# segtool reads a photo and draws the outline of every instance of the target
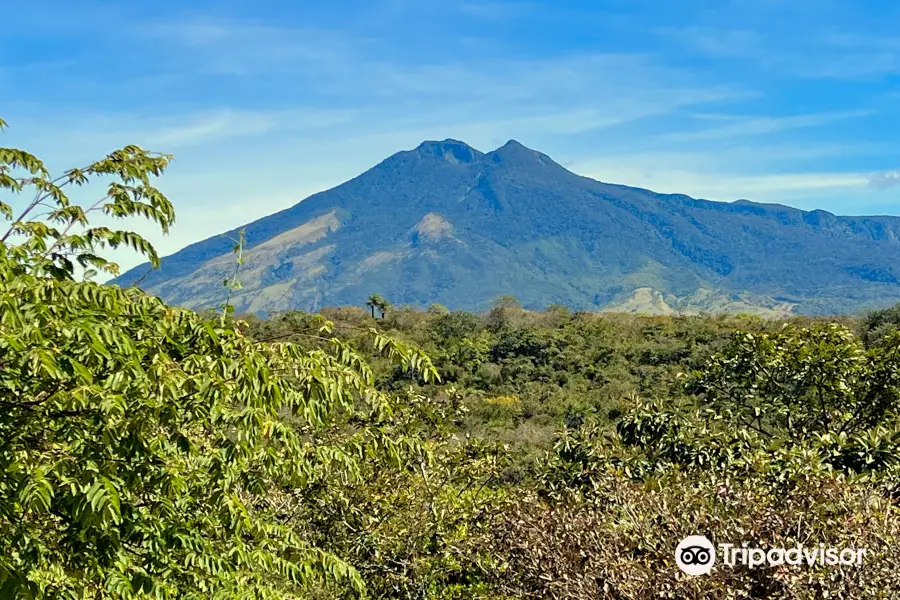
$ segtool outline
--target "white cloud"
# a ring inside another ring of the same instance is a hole
[[[174,50],[169,56],[181,68],[222,75],[251,76],[305,72],[323,75],[346,69],[359,50],[367,46],[367,38],[319,28],[284,26],[244,20],[238,21],[227,19],[200,18],[188,20],[166,20],[138,23],[129,28],[128,34],[153,41],[162,41]]]
[[[893,188],[900,185],[900,171],[896,170],[892,170],[873,174],[869,176],[869,185],[874,188],[884,190]]]
[[[768,53],[768,42],[762,34],[751,30],[690,26],[675,28],[671,27],[659,28],[657,33],[676,40],[685,45],[693,48],[703,54],[718,58],[739,58],[758,57]]]
[[[226,139],[271,133],[272,131],[288,132],[320,130],[350,122],[354,119],[356,112],[348,110],[297,109],[293,110],[239,110],[226,109],[181,117],[180,122],[147,130],[133,135],[147,139],[156,147],[179,147],[220,142]]]
[[[689,71],[659,64],[652,56],[635,53],[594,52],[512,59],[481,56],[443,61],[387,58],[397,40],[326,30],[218,20],[160,22],[139,27],[139,34],[166,41],[179,65],[205,73],[217,73],[257,79],[266,75],[295,76],[287,87],[310,95],[359,101],[369,107],[413,104],[421,110],[436,105],[443,107],[458,103],[462,109],[491,104],[498,111],[513,103],[517,106],[555,103],[556,108],[590,102],[600,105],[625,105],[631,100],[660,102],[671,98],[673,106],[683,105],[686,97],[708,96],[716,98],[746,96],[748,91],[733,85],[725,86],[702,81]]]
[[[276,120],[267,114],[246,114],[242,115],[233,111],[220,111],[213,114],[202,116],[191,121],[142,134],[140,137],[146,137],[149,145],[156,147],[171,147],[175,148],[187,145],[208,143],[234,137],[264,133],[272,130],[276,124]]]
[[[833,191],[837,189],[862,188],[867,184],[867,175],[858,173],[794,173],[751,175],[736,173],[686,171],[674,169],[646,169],[638,167],[618,166],[591,168],[577,164],[573,169],[580,174],[599,180],[649,189],[661,193],[679,193],[701,198],[724,201],[730,201],[742,198],[754,200],[781,201],[819,191]]]
[[[517,2],[486,0],[458,2],[453,7],[457,10],[469,15],[481,19],[509,21],[508,20],[547,11],[540,4],[531,2]]]
[[[805,158],[839,156],[848,150],[843,145],[748,145],[724,149],[720,153],[670,151],[598,156],[569,162],[564,165],[574,172],[602,181],[639,187],[662,193],[679,193],[698,198],[722,201],[745,199],[768,202],[783,202],[814,209],[816,202],[864,195],[869,181],[868,173],[848,171],[790,170],[789,165]],[[874,151],[870,148],[860,148],[860,152]]]
[[[9,143],[29,149],[62,168],[91,161],[125,144],[135,144],[157,151],[179,154],[184,150],[206,147],[212,149],[225,147],[230,144],[246,143],[247,138],[288,135],[316,135],[353,122],[359,112],[353,110],[309,108],[264,110],[222,108],[174,115],[160,115],[137,110],[127,113],[108,112],[104,114],[89,113],[78,115],[68,114],[64,118],[52,115],[23,117],[9,116],[11,138]]]

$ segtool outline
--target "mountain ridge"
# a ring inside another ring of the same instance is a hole
[[[393,154],[369,170],[329,190],[314,194],[293,206],[244,225],[248,264],[241,276],[245,289],[233,299],[240,311],[271,312],[295,308],[314,310],[325,304],[358,304],[371,292],[381,293],[397,304],[426,305],[435,301],[459,309],[484,309],[495,296],[513,294],[532,307],[558,303],[592,311],[623,304],[638,289],[649,288],[671,298],[707,298],[697,290],[707,289],[749,295],[782,311],[786,301],[802,313],[847,312],[900,300],[900,216],[848,217],[744,200],[719,202],[598,181],[572,173],[548,156],[512,140],[487,154],[450,137]],[[110,283],[126,286],[146,273],[141,287],[173,303],[198,308],[222,302],[221,275],[229,257],[238,228],[190,245],[163,260],[162,269],[147,273],[148,264],[134,268]],[[427,233],[411,233],[421,226]]]

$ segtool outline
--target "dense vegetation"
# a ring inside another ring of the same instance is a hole
[[[381,296],[360,297],[360,308],[285,313],[267,320],[236,316],[229,300],[240,274],[226,281],[221,311],[201,314],[172,307],[143,292],[88,282],[92,270],[117,270],[101,256],[104,247],[126,244],[158,260],[151,246],[137,234],[89,224],[88,214],[147,217],[166,229],[175,218],[170,202],[151,184],[170,159],[131,146],[55,179],[35,156],[0,148],[0,188],[36,194],[19,214],[0,201],[10,225],[0,248],[0,599],[283,598],[600,598],[895,597],[900,589],[899,426],[896,407],[900,388],[900,308],[860,319],[772,321],[743,316],[643,317],[573,313],[558,305],[540,313],[525,311],[509,296],[486,314],[394,308]],[[799,543],[867,548],[866,562],[854,567],[788,566],[752,569],[719,565],[708,576],[689,578],[674,566],[673,547],[688,534],[706,534],[712,540],[784,547]],[[85,209],[69,201],[65,188],[99,177],[113,178],[97,203]]]
[[[710,597],[814,597],[841,592],[849,597],[892,597],[900,581],[889,565],[897,556],[900,437],[896,412],[900,383],[900,309],[881,310],[864,319],[839,318],[778,321],[746,316],[645,317],[572,313],[559,305],[541,313],[524,310],[509,296],[483,315],[451,311],[436,305],[426,312],[399,308],[374,321],[366,310],[347,308],[322,311],[334,324],[333,335],[366,352],[360,331],[373,324],[386,335],[423,347],[444,379],[428,385],[414,374],[373,357],[379,387],[388,392],[407,390],[437,400],[455,399],[464,410],[452,426],[458,439],[482,447],[499,442],[496,478],[488,483],[496,495],[467,529],[468,539],[451,547],[464,560],[474,561],[458,577],[475,577],[493,593],[511,597],[640,598],[703,592]],[[777,548],[812,542],[869,549],[870,560],[859,569],[723,569],[700,581],[683,577],[676,569],[671,555],[676,542],[694,531],[722,541],[739,540]],[[305,345],[305,333],[321,316],[293,311],[268,320],[245,316],[247,334],[259,340],[290,339]]]

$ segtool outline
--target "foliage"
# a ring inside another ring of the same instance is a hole
[[[896,506],[860,485],[843,484],[828,477],[812,477],[788,491],[776,495],[750,477],[726,483],[713,476],[687,476],[678,472],[644,483],[628,483],[610,472],[599,479],[590,501],[545,502],[531,494],[493,514],[489,534],[476,543],[477,549],[495,560],[485,577],[495,589],[496,598],[553,598],[558,600],[680,598],[889,598],[900,586],[896,565],[900,538],[900,516]],[[673,549],[679,540],[696,533],[706,535],[715,543],[749,543],[765,549],[820,545],[868,549],[862,566],[840,569],[807,565],[752,569],[717,564],[710,574],[694,578],[682,574],[675,565]]]
[[[41,160],[26,151],[10,148],[0,148],[0,189],[19,195],[33,192],[33,198],[17,215],[10,204],[0,201],[0,212],[11,224],[0,239],[11,261],[7,263],[18,272],[62,278],[73,278],[76,263],[93,275],[98,270],[118,275],[118,266],[97,254],[105,247],[127,246],[147,256],[154,267],[160,264],[158,255],[147,240],[134,232],[89,225],[88,216],[95,212],[119,219],[138,215],[158,224],[165,233],[174,222],[174,208],[167,198],[151,184],[151,177],[162,175],[172,156],[147,151],[137,146],[131,145],[113,152],[103,159],[80,168],[73,168],[54,178]],[[104,196],[86,208],[70,201],[66,189],[71,186],[80,187],[99,177],[112,177]],[[12,245],[18,238],[24,238],[19,244]],[[6,125],[0,119],[0,130]]]
[[[883,342],[888,335],[896,331],[900,325],[900,304],[880,310],[873,311],[869,313],[864,317],[862,325],[863,332],[862,339],[867,346],[875,345]]]
[[[235,269],[234,273],[230,279],[225,279],[223,283],[224,287],[229,291],[226,299],[222,306],[222,312],[221,319],[224,325],[224,323],[228,315],[234,312],[234,307],[230,302],[234,291],[241,289],[242,285],[239,279],[240,270],[244,262],[244,256],[243,256],[245,240],[245,233],[242,229],[238,235],[233,251],[236,255],[235,262]]]
[[[367,298],[366,304],[371,310],[372,318],[375,318],[375,310],[378,309],[382,318],[384,318],[386,311],[390,304],[384,297],[379,294],[372,294]]]
[[[475,532],[482,530],[494,504],[509,492],[498,484],[507,459],[503,448],[494,443],[460,440],[454,436],[455,426],[466,410],[457,397],[444,394],[432,399],[409,393],[407,403],[392,416],[393,427],[406,431],[427,429],[427,453],[406,455],[405,469],[387,470],[370,464],[358,481],[324,486],[314,491],[316,501],[305,502],[306,509],[295,517],[311,523],[323,545],[354,564],[365,581],[370,594],[377,598],[474,598],[486,592],[480,572],[472,566],[469,541]]]
[[[898,452],[894,410],[899,360],[896,340],[868,348],[844,326],[814,319],[788,324],[756,319],[711,317],[637,318],[564,315],[557,309],[543,315],[522,310],[517,323],[493,329],[488,316],[431,312],[383,322],[393,333],[423,342],[470,411],[456,420],[461,428],[486,440],[502,440],[514,446],[478,521],[451,544],[455,574],[417,597],[438,597],[460,578],[468,582],[465,593],[487,597],[544,598],[754,597],[873,597],[898,585],[892,566],[900,520],[895,503]],[[715,540],[749,542],[768,547],[810,542],[868,548],[870,557],[861,569],[837,573],[819,568],[757,570],[718,568],[707,578],[691,579],[681,575],[672,562],[673,545],[686,534],[705,533]],[[617,413],[598,409],[597,387],[631,381],[631,386],[607,388],[619,398]],[[549,429],[563,428],[558,437],[526,437],[551,413],[557,420]],[[446,512],[449,523],[467,519],[468,512],[459,506]],[[410,380],[385,372],[380,385],[390,387]],[[442,564],[437,554],[423,553],[419,558],[432,566]],[[458,474],[475,467],[455,463]],[[565,410],[555,404],[563,393]],[[420,388],[439,395],[439,388]]]
[[[852,333],[843,327],[833,324],[822,327],[798,330],[787,328],[777,334],[737,334],[726,350],[695,375],[689,390],[699,395],[713,408],[721,412],[737,426],[744,426],[771,437],[778,431],[795,439],[806,439],[817,434],[834,433],[853,434],[892,417],[900,392],[900,374],[896,370],[900,356],[900,335],[894,335],[884,346],[866,351]]]
[[[37,159],[21,151],[3,150],[5,186],[16,191],[30,184],[40,189],[36,200],[13,223],[11,232],[25,241],[0,244],[0,467],[5,476],[0,482],[0,596],[7,598],[292,598],[320,580],[340,581],[345,588],[363,594],[364,584],[359,572],[344,560],[320,547],[309,531],[292,523],[296,497],[329,481],[352,483],[375,465],[398,469],[406,455],[426,452],[416,435],[395,435],[387,424],[394,402],[373,387],[374,374],[363,358],[346,343],[327,336],[331,324],[320,323],[321,347],[308,350],[290,343],[260,343],[247,338],[233,319],[210,320],[186,310],[171,308],[137,290],[74,282],[72,260],[114,272],[117,266],[93,254],[98,248],[128,240],[156,260],[151,246],[133,236],[87,226],[85,211],[74,209]],[[154,159],[136,147],[129,147],[86,169],[66,172],[67,182],[84,183],[87,173],[119,174],[126,187],[110,186],[106,214],[145,216],[167,226],[172,206],[147,183],[149,174],[161,171],[167,159]],[[428,382],[436,381],[436,372],[426,356],[373,330],[369,334],[372,349]],[[46,218],[66,225],[62,232],[45,225],[30,212],[51,198],[59,205]],[[22,166],[38,177],[14,180],[6,169]],[[75,224],[86,225],[86,234],[69,233]]]

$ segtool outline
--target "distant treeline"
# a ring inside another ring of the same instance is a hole
[[[372,295],[366,309],[353,307],[325,308],[318,314],[334,323],[334,336],[353,342],[368,326],[422,348],[433,360],[443,383],[423,389],[431,394],[452,389],[466,399],[470,412],[461,430],[512,445],[520,458],[548,448],[560,428],[589,420],[612,428],[633,398],[685,398],[685,390],[679,375],[701,368],[711,356],[725,346],[736,331],[776,333],[786,326],[807,327],[838,322],[867,343],[900,323],[900,310],[874,312],[868,317],[797,317],[777,319],[745,315],[647,316],[613,313],[573,312],[562,306],[553,306],[542,312],[522,309],[510,295],[496,301],[491,311],[480,313],[453,311],[435,304],[426,311],[393,306],[379,295]],[[311,344],[308,335],[318,317],[301,311],[291,311],[263,319],[249,314],[236,317],[247,322],[249,335],[260,340],[289,340],[301,344]],[[382,389],[398,391],[409,385],[419,386],[416,378],[372,357]]]

